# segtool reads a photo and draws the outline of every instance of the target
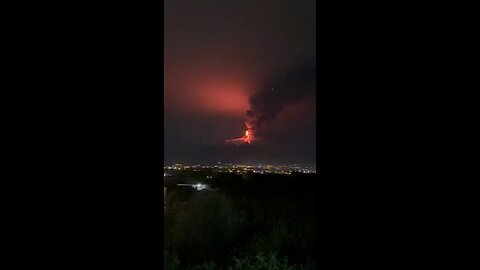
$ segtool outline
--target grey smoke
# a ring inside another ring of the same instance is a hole
[[[261,135],[262,127],[264,123],[275,119],[276,115],[287,105],[298,102],[314,94],[316,90],[316,65],[315,61],[308,61],[298,65],[294,66],[263,84],[263,89],[250,97],[250,109],[246,114],[247,119],[246,124],[248,129],[252,130],[257,135]]]

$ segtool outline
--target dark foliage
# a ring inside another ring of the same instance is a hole
[[[171,186],[167,198],[168,208],[166,214],[165,248],[169,251],[170,257],[173,252],[179,261],[179,269],[315,269],[316,227],[316,180],[314,176],[300,174],[284,175],[269,175],[251,174],[242,176],[231,174],[216,175],[210,184],[214,190],[198,192],[183,188]],[[265,268],[267,264],[277,265],[273,268]],[[262,254],[278,254],[271,256]]]

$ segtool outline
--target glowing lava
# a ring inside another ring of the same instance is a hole
[[[239,138],[228,140],[225,141],[228,143],[235,143],[233,144],[246,143],[251,144],[251,143],[253,140],[253,131],[250,129],[248,129],[245,131],[245,135]]]
[[[245,132],[245,136],[242,137],[245,142],[249,144],[250,144],[253,139],[251,135],[249,130],[246,130]]]

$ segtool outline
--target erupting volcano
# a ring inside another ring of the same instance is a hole
[[[253,131],[254,130],[246,128],[248,129],[245,131],[245,135],[239,138],[234,139],[226,140],[227,143],[232,143],[236,144],[243,143],[251,144],[251,143],[253,140]]]
[[[246,143],[250,144],[254,139],[254,132],[256,141],[265,138],[265,123],[271,121],[275,120],[277,115],[283,110],[285,106],[298,102],[306,98],[314,95],[316,91],[316,61],[309,59],[291,67],[283,72],[278,74],[265,82],[262,90],[254,93],[249,99],[250,109],[246,111],[246,119],[245,123],[246,127],[245,135],[240,138],[229,140],[225,142],[237,144]]]
[[[250,144],[253,139],[253,134],[251,134],[251,131],[247,130],[246,129],[245,134],[242,138],[246,143]]]

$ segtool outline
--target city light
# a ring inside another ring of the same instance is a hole
[[[187,171],[192,170],[196,172],[217,173],[232,173],[237,174],[252,173],[256,173],[265,174],[265,173],[290,175],[292,172],[306,174],[317,174],[315,166],[301,166],[297,164],[289,165],[279,165],[261,164],[254,166],[250,165],[236,164],[226,164],[225,166],[211,165],[193,165],[195,166],[180,164],[176,164],[172,166],[164,166],[164,176],[172,176],[166,172],[171,171]],[[212,179],[212,175],[207,175],[207,179]]]

